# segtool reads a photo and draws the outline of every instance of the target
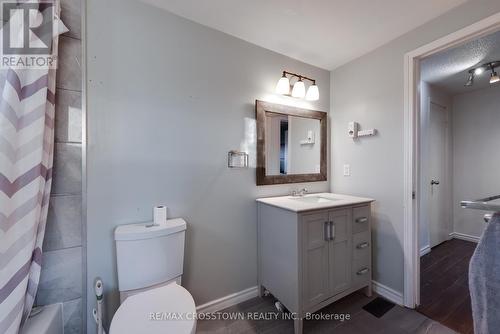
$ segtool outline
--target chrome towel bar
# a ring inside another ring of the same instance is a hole
[[[482,210],[489,211],[500,212],[500,204],[492,204],[487,202],[489,202],[500,199],[500,195],[496,195],[496,196],[489,197],[471,201],[461,201],[461,207],[464,208]]]

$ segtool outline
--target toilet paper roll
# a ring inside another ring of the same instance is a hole
[[[158,205],[160,206],[155,206],[153,209],[153,223],[156,225],[162,224],[166,222],[167,218],[167,207],[163,205]]]

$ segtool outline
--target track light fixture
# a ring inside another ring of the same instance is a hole
[[[291,90],[291,96],[297,98],[304,98],[309,101],[314,101],[319,100],[319,90],[315,80],[302,75],[286,71],[283,71],[282,76],[279,80],[276,86],[276,93],[283,95],[290,95],[290,88]],[[306,89],[305,85],[304,80],[310,81],[311,83],[306,94]],[[290,84],[290,79],[294,79],[293,78],[297,79],[292,88]]]
[[[500,81],[500,79],[498,75],[495,71],[493,66],[491,64],[490,66],[491,72],[490,79],[489,83],[491,84],[496,83]]]
[[[464,85],[464,86],[468,87],[472,86],[474,82],[475,76],[480,75],[484,72],[488,70],[491,71],[489,83],[492,84],[496,83],[500,81],[500,78],[495,70],[495,68],[500,67],[500,61],[495,61],[487,63],[486,63],[474,68],[470,69],[468,72],[469,76],[468,79]]]
[[[464,86],[468,87],[473,85],[474,79],[474,74],[475,76],[474,71],[473,73],[469,73],[469,77],[467,81]]]

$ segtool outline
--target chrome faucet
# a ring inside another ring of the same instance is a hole
[[[294,197],[302,197],[306,195],[308,191],[307,188],[303,188],[299,190],[293,190],[291,195]]]

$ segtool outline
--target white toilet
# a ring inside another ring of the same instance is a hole
[[[171,219],[157,226],[152,226],[148,224],[134,224],[117,226],[114,233],[116,245],[118,280],[121,304],[111,321],[110,334],[133,334],[137,333],[160,334],[190,334],[196,332],[195,304],[191,294],[184,288],[180,286],[183,269],[184,246],[186,223],[183,219]]]

